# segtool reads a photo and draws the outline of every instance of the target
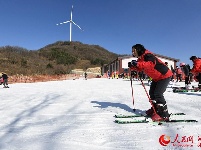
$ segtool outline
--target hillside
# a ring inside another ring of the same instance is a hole
[[[79,42],[58,41],[52,44],[50,44],[40,49],[35,51],[24,49],[25,48],[14,46],[16,47],[8,46],[0,47],[0,71],[5,72],[9,75],[23,74],[24,75],[47,74],[51,75],[56,74],[63,74],[70,73],[72,69],[83,69],[85,70],[90,67],[100,67],[104,64],[107,64],[115,59],[120,55],[110,52],[98,45],[90,45]]]

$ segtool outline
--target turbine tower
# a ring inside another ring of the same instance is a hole
[[[72,23],[77,26],[77,27],[83,31],[84,31],[80,26],[75,23],[72,19],[73,13],[72,15],[73,9],[73,4],[72,6],[70,18],[70,20],[56,24],[57,25],[61,25],[66,23],[70,23],[70,43],[72,39]]]

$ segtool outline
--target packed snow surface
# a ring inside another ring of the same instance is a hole
[[[197,119],[198,123],[168,123],[160,125],[156,123],[120,124],[115,123],[114,114],[121,114],[128,115],[135,114],[144,114],[146,110],[150,108],[150,103],[143,87],[140,81],[133,81],[132,86],[130,80],[126,79],[114,79],[98,78],[85,80],[82,78],[74,80],[55,81],[47,82],[9,84],[10,88],[4,88],[0,89],[0,150],[80,150],[141,150],[145,149],[149,150],[166,149],[201,149],[201,92],[173,93],[171,86],[184,86],[184,82],[171,83],[164,94],[168,105],[169,113],[175,113],[182,112],[187,114],[183,116],[172,116],[172,119]],[[148,92],[149,88],[147,81],[143,81]],[[134,104],[134,108],[132,101],[132,88],[133,86]],[[162,145],[160,140],[162,135],[164,135]],[[168,142],[164,145],[164,140]],[[198,85],[195,81],[193,84]],[[135,112],[132,111],[135,107]]]

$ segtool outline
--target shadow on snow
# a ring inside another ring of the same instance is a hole
[[[144,112],[144,111],[139,109],[135,109],[135,111],[127,105],[126,104],[118,103],[106,102],[92,101],[90,102],[93,103],[100,105],[98,106],[94,106],[92,107],[97,107],[102,109],[106,108],[111,107],[119,108],[125,110],[125,111],[137,114],[143,114]]]

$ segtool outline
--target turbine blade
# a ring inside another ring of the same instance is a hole
[[[72,4],[71,12],[73,12],[73,6]]]
[[[58,25],[64,24],[69,22],[71,21],[69,21],[64,21],[66,22],[62,22],[55,25]]]
[[[72,23],[82,30],[83,31],[84,31],[81,27],[74,22],[72,20]]]
[[[67,22],[63,22],[63,23],[67,23],[71,21],[65,21]]]
[[[71,21],[72,19],[73,8],[73,4],[72,6],[70,19]]]

